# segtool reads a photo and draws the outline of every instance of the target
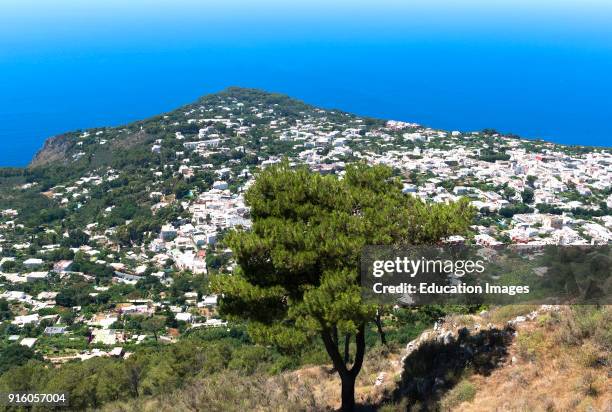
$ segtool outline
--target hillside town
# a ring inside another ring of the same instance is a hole
[[[174,343],[198,328],[229,328],[229,323],[218,314],[218,297],[208,286],[209,275],[230,275],[234,268],[231,253],[222,240],[232,229],[249,230],[251,223],[245,194],[260,170],[283,161],[342,178],[347,164],[359,161],[390,166],[403,184],[403,192],[427,202],[452,202],[466,196],[478,212],[471,237],[453,240],[492,247],[508,243],[536,245],[603,245],[612,243],[612,152],[602,149],[568,147],[501,134],[495,130],[446,132],[408,122],[375,120],[291,102],[289,106],[274,98],[233,93],[216,95],[158,117],[129,126],[74,132],[63,161],[77,166],[88,159],[102,159],[94,168],[73,168],[80,173],[49,185],[34,176],[26,181],[4,183],[15,198],[38,195],[53,208],[41,218],[41,212],[15,206],[0,209],[0,313],[3,326],[1,339],[31,348],[53,364],[96,357],[126,357],[148,342]],[[114,147],[140,149],[144,164],[136,170],[103,162],[104,152]]]

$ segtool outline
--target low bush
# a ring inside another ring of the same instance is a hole
[[[544,333],[538,330],[531,332],[525,332],[518,335],[517,342],[517,346],[519,355],[526,360],[535,361],[545,348],[544,340],[545,338]]]
[[[463,380],[456,385],[444,398],[441,403],[441,409],[444,411],[450,411],[455,409],[459,405],[464,402],[468,402],[474,399],[477,391],[476,387],[470,382],[466,380]]]

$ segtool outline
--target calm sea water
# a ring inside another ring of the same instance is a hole
[[[567,144],[612,146],[612,5],[604,0],[569,0],[499,1],[494,7],[483,1],[331,1],[298,2],[227,0],[217,5],[195,0],[153,1],[5,0],[0,3],[0,166],[26,165],[48,136],[77,128],[116,125],[164,112],[231,85],[262,88],[291,95],[313,104],[373,116],[410,121],[444,129],[477,130],[486,127]]]

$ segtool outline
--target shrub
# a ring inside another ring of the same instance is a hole
[[[237,370],[248,375],[252,374],[259,370],[261,365],[262,366],[271,360],[271,352],[262,346],[245,346],[234,351],[232,358],[229,362],[228,366],[230,369]]]
[[[574,306],[569,314],[562,323],[558,335],[558,340],[562,343],[569,345],[581,345],[585,339],[593,338],[599,346],[608,351],[612,348],[612,308],[608,306],[603,307],[589,306]]]
[[[590,396],[594,397],[598,395],[599,392],[596,386],[596,378],[589,370],[577,380],[576,384],[576,388],[582,395],[586,396]]]
[[[378,409],[378,412],[401,412],[409,410],[408,405],[407,399],[404,399],[396,403],[389,403],[382,406]],[[419,410],[417,405],[411,405],[413,406],[412,410]]]
[[[477,390],[475,386],[470,382],[466,380],[463,380],[456,385],[444,398],[441,403],[441,409],[445,411],[448,410],[453,410],[459,405],[464,402],[468,402],[474,399]]]
[[[598,367],[602,362],[602,358],[598,348],[589,342],[586,342],[580,349],[578,353],[578,360],[581,365],[588,368]]]
[[[526,332],[519,335],[517,341],[518,348],[518,352],[520,356],[533,362],[544,349],[544,339],[545,337],[543,331],[534,331],[532,332]]]
[[[549,330],[553,329],[557,327],[561,321],[560,317],[558,312],[550,312],[552,313],[547,313],[541,316],[537,319],[538,325]]]
[[[601,309],[602,315],[601,323],[596,329],[593,336],[596,343],[610,355],[612,352],[612,306],[606,306]]]

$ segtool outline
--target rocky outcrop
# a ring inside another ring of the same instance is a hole
[[[46,165],[50,163],[61,162],[66,162],[68,159],[67,154],[69,150],[73,145],[72,139],[67,135],[57,135],[46,140],[42,148],[36,153],[29,166],[32,167],[37,167]]]
[[[513,317],[501,326],[488,322],[488,316],[485,311],[478,315],[469,316],[470,322],[457,322],[456,318],[450,317],[434,325],[433,329],[426,330],[417,338],[407,344],[402,361],[402,371],[401,382],[395,394],[395,399],[409,399],[410,403],[418,402],[435,410],[436,403],[464,377],[467,371],[478,375],[487,376],[508,363],[513,364],[517,362],[517,358],[510,355],[509,348],[519,332],[519,327],[524,323],[532,321],[543,313],[560,310],[558,306],[544,305],[525,315]]]

